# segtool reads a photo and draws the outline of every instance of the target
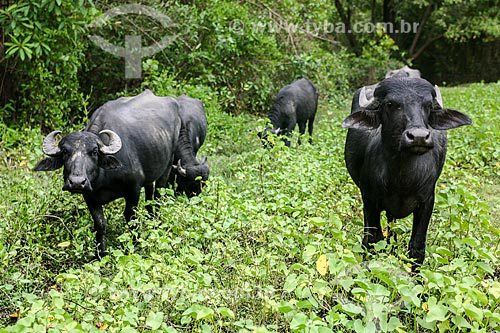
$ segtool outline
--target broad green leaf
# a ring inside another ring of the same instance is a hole
[[[309,319],[308,318],[305,314],[301,313],[297,313],[293,318],[290,324],[290,329],[293,330],[304,329]]]
[[[425,318],[427,322],[442,321],[446,320],[446,316],[449,309],[445,306],[437,303],[437,299],[434,297],[430,297],[428,301],[428,312]]]
[[[297,304],[296,304],[299,309],[311,309],[313,306],[309,300],[300,300],[302,301],[298,301]]]
[[[399,328],[404,327],[399,319],[400,318],[395,317],[391,317],[389,320],[387,327],[388,332],[389,331],[393,331]]]
[[[310,223],[317,227],[322,227],[326,225],[326,220],[324,218],[318,217],[313,217],[310,219]]]
[[[496,281],[494,281],[491,286],[491,287],[488,288],[488,293],[492,295],[495,299],[499,299],[500,297],[500,282]]]
[[[53,300],[52,301],[55,307],[61,309],[63,308],[65,303],[63,298],[59,297],[55,297],[51,299]]]
[[[472,304],[464,304],[464,309],[466,314],[471,318],[476,321],[481,322],[483,319],[483,312],[481,309],[477,307]]]
[[[348,303],[341,306],[341,307],[344,312],[352,316],[359,314],[363,312],[363,308],[360,306],[356,305],[352,303]]]
[[[292,292],[297,288],[298,284],[298,278],[296,274],[292,273],[286,277],[285,282],[283,287],[284,291],[286,291],[290,293]]]
[[[217,312],[221,314],[224,317],[235,318],[235,316],[234,312],[230,309],[226,307],[221,307],[217,309]]]
[[[146,325],[151,327],[152,330],[157,330],[161,326],[163,322],[164,314],[163,312],[150,312],[146,320]]]
[[[138,333],[138,332],[135,328],[129,327],[125,327],[123,328],[118,332],[123,333]]]
[[[474,238],[464,238],[460,241],[462,241],[462,243],[470,246],[474,248],[475,247],[479,246],[480,244],[478,240]]]
[[[294,310],[295,308],[293,305],[286,301],[283,301],[278,303],[278,311],[281,313],[287,313]]]
[[[454,315],[451,319],[454,324],[457,325],[458,328],[463,329],[471,329],[472,327],[466,319],[460,315]]]
[[[208,307],[202,306],[201,307],[197,312],[196,315],[196,320],[208,319],[214,316],[214,311]]]

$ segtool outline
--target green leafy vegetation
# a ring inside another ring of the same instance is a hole
[[[254,130],[265,126],[265,120],[246,114],[234,115],[223,112],[218,91],[203,85],[179,85],[166,71],[155,71],[154,60],[147,65],[145,84],[158,94],[188,94],[204,100],[209,121],[208,139],[199,154],[208,156],[212,174],[201,196],[172,198],[170,190],[161,198],[156,216],[149,217],[142,202],[131,230],[122,217],[123,201],[117,201],[107,206],[109,255],[100,262],[88,262],[95,251],[91,218],[80,195],[62,194],[62,172],[35,173],[30,170],[42,156],[41,145],[43,137],[37,130],[0,128],[0,236],[0,331],[7,332],[416,332],[489,332],[500,330],[500,262],[498,199],[500,170],[500,84],[481,84],[441,89],[445,105],[467,113],[474,121],[473,125],[449,131],[449,151],[446,166],[436,188],[436,204],[428,236],[427,256],[420,274],[411,276],[406,251],[411,229],[411,218],[400,220],[392,228],[398,239],[377,244],[374,253],[367,253],[361,248],[362,228],[362,204],[359,191],[349,177],[343,161],[343,148],[346,132],[339,125],[348,112],[349,104],[322,99],[313,138],[315,143],[286,148],[279,139],[270,151],[262,148]]]
[[[362,1],[258,1],[215,0],[179,1],[141,0],[142,4],[174,20],[167,28],[148,15],[118,15],[97,29],[91,24],[103,13],[124,3],[117,0],[5,0],[0,6],[2,30],[0,64],[0,273],[0,332],[427,332],[491,332],[500,330],[500,207],[498,203],[500,192],[500,83],[442,88],[445,105],[470,114],[474,125],[449,131],[449,151],[446,166],[436,188],[436,204],[428,235],[427,258],[419,275],[411,276],[406,251],[411,229],[410,217],[391,227],[398,238],[377,244],[373,254],[361,249],[363,219],[360,192],[348,176],[342,156],[346,131],[339,126],[348,113],[350,96],[357,87],[377,81],[388,70],[414,64],[433,83],[498,79],[497,55],[493,52],[498,44],[498,1],[372,1],[370,6]],[[91,112],[110,99],[139,92],[148,87],[158,95],[189,95],[203,100],[209,121],[208,137],[199,154],[207,156],[212,173],[201,196],[190,199],[172,197],[172,190],[165,190],[154,217],[147,215],[144,201],[129,226],[122,217],[124,202],[119,200],[105,207],[110,254],[100,262],[91,262],[95,244],[91,218],[81,196],[62,192],[61,172],[35,173],[31,169],[42,157],[42,134],[54,129],[79,131]],[[320,105],[312,144],[286,146],[276,137],[274,149],[264,150],[255,133],[267,126],[264,117],[276,91],[299,77],[308,77],[320,88]],[[117,46],[123,46],[127,35],[141,35],[145,46],[152,45],[165,36],[175,36],[172,43],[153,56],[142,59],[142,79],[128,80],[124,78],[124,59],[103,51],[87,38],[94,33]],[[397,33],[386,30],[381,22],[398,25],[401,20],[419,24],[417,32]],[[357,24],[370,29],[349,32]]]

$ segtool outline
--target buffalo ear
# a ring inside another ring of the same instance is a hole
[[[362,110],[353,113],[346,118],[342,123],[342,127],[346,128],[359,129],[375,129],[379,127],[381,123],[380,116],[379,112],[375,111],[368,111]]]
[[[122,163],[112,155],[101,155],[99,158],[99,167],[103,168],[104,169],[114,169],[118,168],[122,166]]]
[[[436,109],[431,112],[429,119],[429,123],[432,128],[439,130],[445,130],[454,128],[459,127],[465,125],[469,125],[473,122],[468,116],[458,111],[450,109]]]
[[[64,163],[63,164],[63,159],[60,157],[48,157],[38,162],[34,168],[34,171],[51,171],[56,170],[62,167]]]

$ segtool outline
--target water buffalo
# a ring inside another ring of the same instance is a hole
[[[417,270],[424,260],[427,229],[433,209],[435,185],[444,165],[447,148],[447,138],[445,130],[471,124],[471,118],[455,110],[444,108],[439,88],[422,79],[403,77],[391,77],[377,84],[372,97],[368,98],[364,87],[357,91],[353,101],[351,113],[343,122],[342,126],[349,129],[345,146],[345,162],[350,175],[360,189],[363,201],[364,221],[364,234],[363,245],[367,248],[384,238],[380,222],[380,213],[385,210],[389,222],[413,214],[413,225],[409,248],[409,257],[414,259],[413,271]]]
[[[313,83],[306,79],[302,78],[281,89],[276,96],[272,107],[268,116],[274,128],[266,128],[263,132],[259,133],[259,137],[265,142],[267,142],[266,137],[269,132],[279,135],[285,135],[289,138],[298,123],[300,135],[304,135],[307,123],[308,127],[308,132],[311,137],[313,130],[313,125],[317,109],[319,95],[317,89]],[[290,147],[290,140],[286,139],[286,146]]]
[[[35,167],[35,171],[50,171],[64,167],[63,175],[64,179],[63,190],[82,194],[92,216],[96,233],[96,259],[100,258],[106,254],[105,238],[106,222],[103,212],[103,205],[123,196],[126,202],[124,214],[127,223],[131,219],[139,200],[141,188],[145,188],[146,200],[151,200],[156,187],[166,187],[181,126],[181,122],[178,111],[179,105],[175,99],[168,97],[158,97],[148,90],[134,97],[124,97],[106,103],[94,112],[85,130],[68,134],[56,144],[56,136],[60,131],[51,132],[43,141],[43,152],[50,157],[41,160]]]
[[[184,193],[189,197],[200,194],[202,189],[202,181],[206,181],[209,176],[209,168],[206,162],[205,156],[199,163],[195,157],[205,139],[208,125],[202,102],[196,99],[183,95],[177,98],[180,107],[179,115],[180,114],[182,126],[180,131],[178,143],[175,150],[174,157],[174,171],[171,175],[170,180],[171,185],[176,186],[176,193]]]

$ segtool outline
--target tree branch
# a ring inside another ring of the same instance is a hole
[[[445,36],[443,35],[445,34],[440,34],[428,40],[412,55],[410,55],[410,58],[413,60],[417,59],[423,52],[424,50],[437,40]]]
[[[357,50],[358,44],[356,37],[353,32],[351,24],[351,12],[349,7],[346,11],[344,8],[340,0],[335,0],[335,6],[340,17],[345,27],[347,38],[348,41],[350,46],[354,51],[357,55],[359,52],[359,50]]]
[[[433,7],[432,3],[427,6],[422,19],[419,25],[416,33],[413,39],[409,52],[410,57],[414,59],[415,57],[413,56],[419,40],[422,34],[424,26],[430,17],[433,11]]]

